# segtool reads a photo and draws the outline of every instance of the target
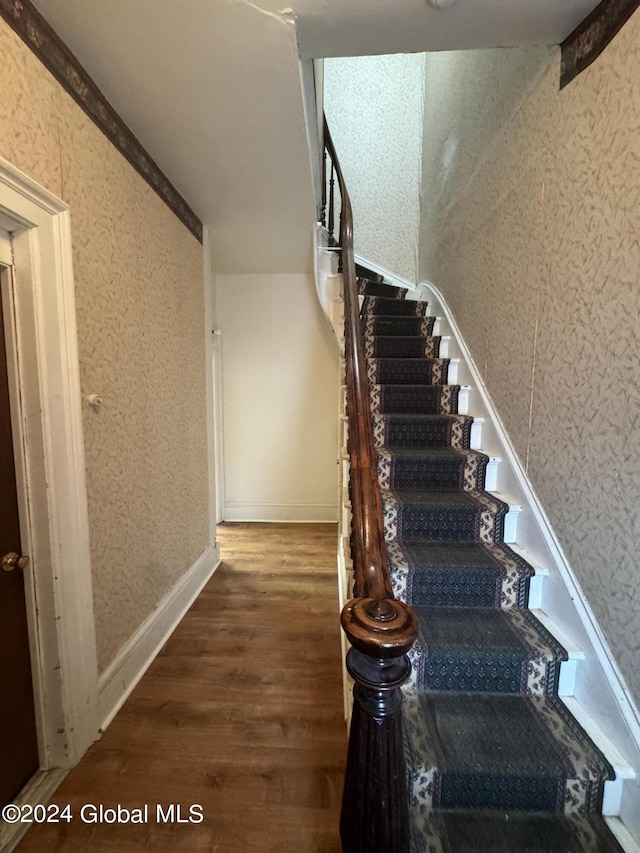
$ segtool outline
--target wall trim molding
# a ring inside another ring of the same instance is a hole
[[[44,804],[48,803],[68,773],[68,770],[54,769],[36,774],[14,800],[15,804],[20,806]],[[11,853],[28,830],[32,823],[25,821],[19,821],[15,823],[0,822],[0,850],[4,853]]]
[[[561,44],[561,77],[560,88],[562,89],[591,64],[595,61],[640,5],[640,0],[603,0]]]
[[[12,362],[9,373],[18,392],[12,411],[23,549],[32,557],[32,567],[25,572],[25,588],[30,638],[41,769],[73,767],[98,736],[97,667],[82,415],[69,206],[0,157],[0,208],[12,223],[13,273],[6,292],[7,354]]]
[[[99,677],[99,709],[102,732],[106,729],[194,602],[221,562],[217,543],[208,547],[192,566],[163,598],[156,608],[129,639]]]
[[[22,39],[74,100],[196,238],[203,243],[203,226],[201,221],[124,122],[83,67],[46,20],[37,10],[29,0],[0,0],[0,15]]]
[[[209,230],[205,227],[203,231],[203,289],[204,311],[205,373],[207,453],[207,463],[209,494],[209,537],[212,542],[216,540],[216,527],[221,504],[218,497],[220,480],[223,473],[221,462],[218,455],[218,428],[221,417],[221,406],[219,378],[216,374],[220,353],[220,334],[215,334],[214,324],[215,308],[215,281],[212,266],[212,256]]]

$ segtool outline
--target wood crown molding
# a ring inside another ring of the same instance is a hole
[[[603,0],[561,44],[561,77],[560,88],[562,89],[595,60],[612,40],[640,4],[640,0]]]
[[[69,94],[195,237],[203,243],[203,226],[201,221],[157,165],[107,100],[98,87],[75,57],[29,0],[0,0],[0,14],[29,47]]]

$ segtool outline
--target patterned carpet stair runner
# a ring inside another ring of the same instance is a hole
[[[433,336],[434,318],[426,316],[427,303],[407,300],[405,289],[360,277],[358,290],[364,297],[362,321],[385,531],[395,596],[412,604],[420,620],[420,635],[411,654],[413,675],[405,691],[405,722],[412,823],[412,853],[544,853],[622,851],[600,815],[604,781],[613,778],[613,770],[557,696],[560,661],[568,659],[565,651],[526,608],[531,567],[502,541],[506,505],[483,490],[487,457],[470,449],[471,417],[457,414],[459,387],[447,384],[449,359],[439,357],[440,339]]]

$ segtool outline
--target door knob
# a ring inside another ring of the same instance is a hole
[[[30,564],[30,558],[27,556],[21,556],[14,552],[8,552],[2,559],[2,570],[9,573],[17,568],[24,570],[28,568]]]

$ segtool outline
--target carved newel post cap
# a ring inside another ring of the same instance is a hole
[[[347,602],[341,614],[342,626],[352,646],[365,654],[378,658],[393,658],[402,656],[410,649],[418,634],[418,620],[412,609],[403,602],[393,599],[356,598]]]
[[[364,605],[364,609],[367,615],[371,617],[376,623],[381,622],[389,622],[395,620],[398,615],[398,611],[393,602],[387,599],[381,600],[371,599],[367,599]]]

